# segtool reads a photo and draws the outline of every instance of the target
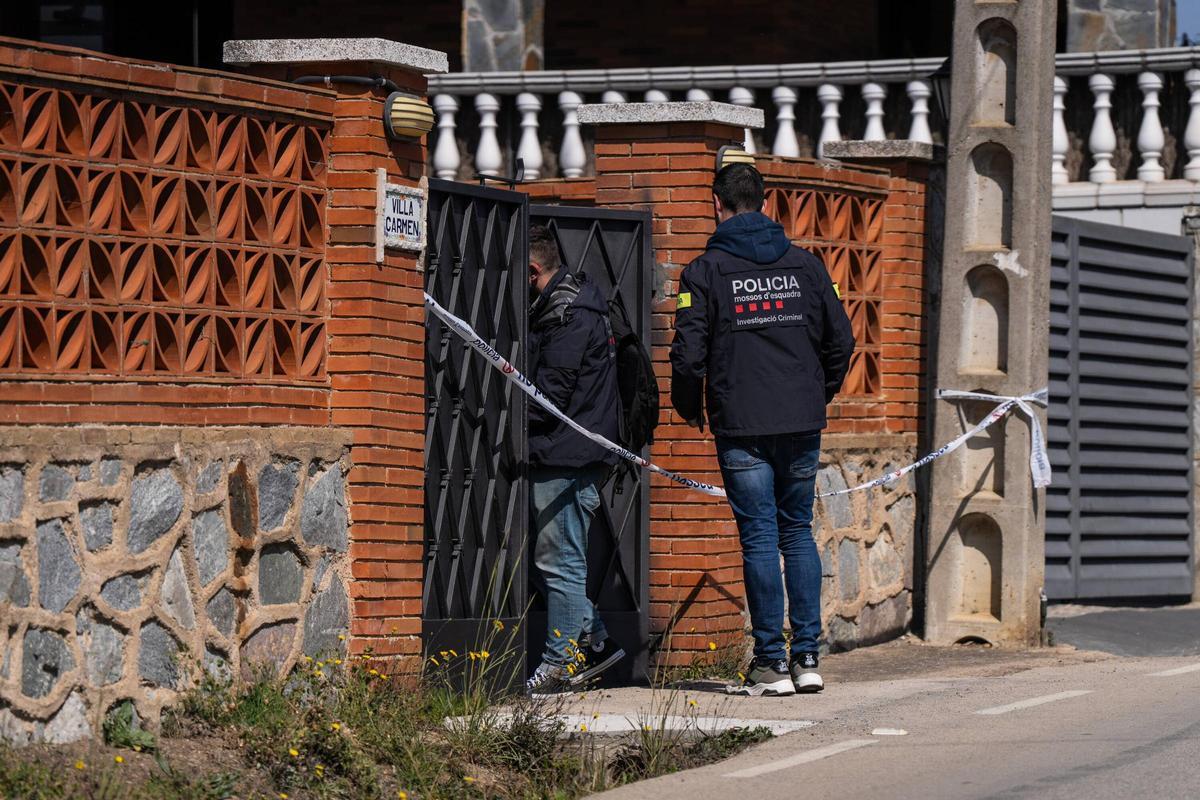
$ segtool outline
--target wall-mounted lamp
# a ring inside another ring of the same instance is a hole
[[[928,80],[931,86],[936,107],[941,117],[942,125],[943,141],[948,143],[949,139],[950,118],[951,78],[951,58],[947,58],[934,73],[929,76]]]
[[[433,110],[423,98],[415,97],[398,92],[392,92],[386,100],[384,107],[384,125],[389,137],[395,139],[418,139],[430,131],[434,126],[435,118]]]

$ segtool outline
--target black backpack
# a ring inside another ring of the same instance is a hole
[[[653,442],[653,433],[659,422],[659,389],[652,362],[646,348],[630,324],[620,300],[615,298],[609,300],[609,324],[614,341],[619,394],[621,405],[620,426],[620,443],[627,449],[640,455],[643,447]]]

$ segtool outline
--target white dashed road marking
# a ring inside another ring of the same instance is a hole
[[[1200,664],[1194,664],[1149,674],[1148,677],[1169,677],[1193,672],[1200,671]]]
[[[871,733],[875,736],[903,736],[908,734],[907,730],[894,728],[875,728]]]
[[[855,739],[837,743],[801,753],[791,757],[765,764],[725,774],[724,778],[749,778],[820,760],[840,753],[874,744],[876,740]]]
[[[975,711],[979,715],[998,715],[1041,705],[1049,703],[1081,696],[1091,693],[1091,690],[1072,690],[1053,694],[1036,697],[1004,705]]]

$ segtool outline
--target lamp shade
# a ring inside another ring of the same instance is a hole
[[[387,133],[392,139],[418,139],[430,131],[434,125],[435,119],[433,110],[423,98],[415,97],[398,92],[394,92],[388,96],[384,106],[384,122]]]
[[[951,58],[947,58],[928,79],[932,90],[935,104],[945,127],[944,133],[948,134],[951,90]]]

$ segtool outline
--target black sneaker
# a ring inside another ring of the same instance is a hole
[[[569,692],[571,688],[568,671],[565,667],[543,662],[537,668],[525,684],[525,694],[532,699],[539,699]]]
[[[793,657],[790,664],[790,674],[796,692],[803,693],[816,693],[822,691],[824,687],[823,681],[817,670],[819,666],[819,661],[817,653],[809,652]]]
[[[726,687],[726,693],[749,696],[785,696],[794,694],[795,690],[786,660],[761,661],[756,658],[751,664],[747,675],[742,676],[744,682],[740,685]]]
[[[594,644],[585,639],[580,645],[579,655],[583,658],[577,662],[576,669],[569,679],[569,683],[573,688],[594,679],[618,663],[627,654],[612,638],[606,638]]]

